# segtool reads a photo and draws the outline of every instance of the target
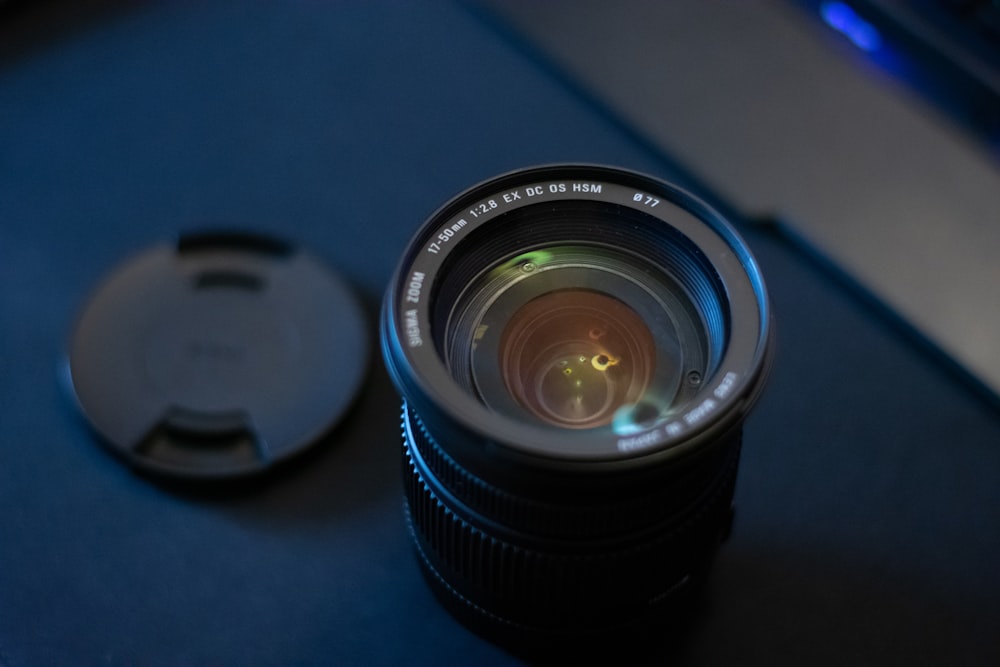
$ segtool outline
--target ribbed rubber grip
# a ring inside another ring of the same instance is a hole
[[[478,500],[479,506],[508,507],[506,511],[485,515],[465,502],[469,494],[459,499],[423,472],[428,464],[409,438],[404,437],[404,480],[410,522],[416,544],[433,582],[470,614],[487,617],[492,622],[560,632],[572,629],[600,628],[649,615],[650,608],[667,603],[671,595],[704,570],[728,529],[739,447],[733,447],[728,460],[694,502],[640,532],[603,540],[594,538],[552,538],[551,533],[529,533],[522,528],[531,522],[505,523],[500,517],[517,517],[530,510],[528,501],[518,502],[441,460],[434,463],[452,475],[465,476],[466,487],[493,498]],[[553,520],[553,511],[536,502],[533,507],[550,516],[541,525]],[[423,445],[433,442],[427,432],[417,429]],[[404,414],[404,434],[414,438],[412,421],[408,427]],[[589,512],[579,511],[575,521],[584,522]]]
[[[527,494],[519,495],[484,481],[469,472],[439,445],[418,414],[403,403],[403,437],[415,450],[416,467],[447,495],[456,497],[472,513],[526,534],[561,539],[606,539],[610,536],[634,533],[662,523],[668,518],[671,510],[682,513],[690,506],[701,502],[706,488],[726,465],[725,459],[738,455],[742,431],[734,431],[730,442],[715,448],[714,453],[689,466],[657,480],[657,484],[609,496],[569,497],[547,502]]]

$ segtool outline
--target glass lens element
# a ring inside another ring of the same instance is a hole
[[[638,314],[619,300],[599,292],[585,289],[566,289],[545,294],[526,303],[513,316],[504,330],[500,344],[500,364],[503,380],[510,394],[519,404],[544,422],[567,428],[592,428],[609,424],[620,407],[637,402],[644,394],[656,366],[656,346],[652,336]]]

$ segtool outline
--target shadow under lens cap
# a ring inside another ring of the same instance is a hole
[[[157,246],[127,261],[93,292],[72,335],[69,364],[72,389],[84,415],[112,449],[131,464],[146,471],[188,478],[224,478],[258,473],[312,445],[340,419],[361,386],[367,365],[369,343],[363,314],[350,290],[331,270],[311,256],[270,238],[242,233],[209,233],[182,237],[178,244]]]

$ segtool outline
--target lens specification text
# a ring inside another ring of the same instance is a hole
[[[492,215],[523,204],[533,198],[557,197],[562,198],[573,195],[600,195],[604,193],[606,185],[601,183],[568,181],[537,184],[531,185],[515,190],[511,190],[480,201],[474,204],[459,218],[439,230],[437,235],[426,245],[426,252],[433,255],[438,254],[469,225],[473,222],[480,222]],[[660,201],[643,193],[636,193],[631,200],[652,208]]]
[[[440,252],[442,245],[449,242],[464,228],[469,224],[463,217],[447,227],[442,229],[437,236],[437,240],[429,244],[427,250],[432,254],[436,254]]]
[[[469,210],[469,214],[474,218],[478,218],[481,214],[487,214],[498,207],[498,203],[493,199],[479,204],[475,207]]]

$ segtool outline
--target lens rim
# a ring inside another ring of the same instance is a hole
[[[382,321],[383,353],[392,379],[412,407],[429,421],[441,421],[491,445],[491,453],[530,457],[539,461],[595,463],[679,456],[741,421],[757,398],[770,364],[772,331],[770,303],[759,267],[743,240],[724,217],[700,199],[678,187],[634,171],[596,165],[576,164],[544,166],[514,171],[475,185],[450,200],[429,217],[409,244],[391,282],[384,303]],[[624,436],[601,430],[560,429],[518,420],[490,409],[454,380],[434,343],[432,331],[434,282],[451,253],[459,252],[464,238],[502,214],[525,205],[547,201],[557,210],[560,201],[577,199],[610,202],[640,211],[679,231],[704,253],[724,288],[729,317],[728,342],[713,376],[705,379],[686,409],[667,422]]]

